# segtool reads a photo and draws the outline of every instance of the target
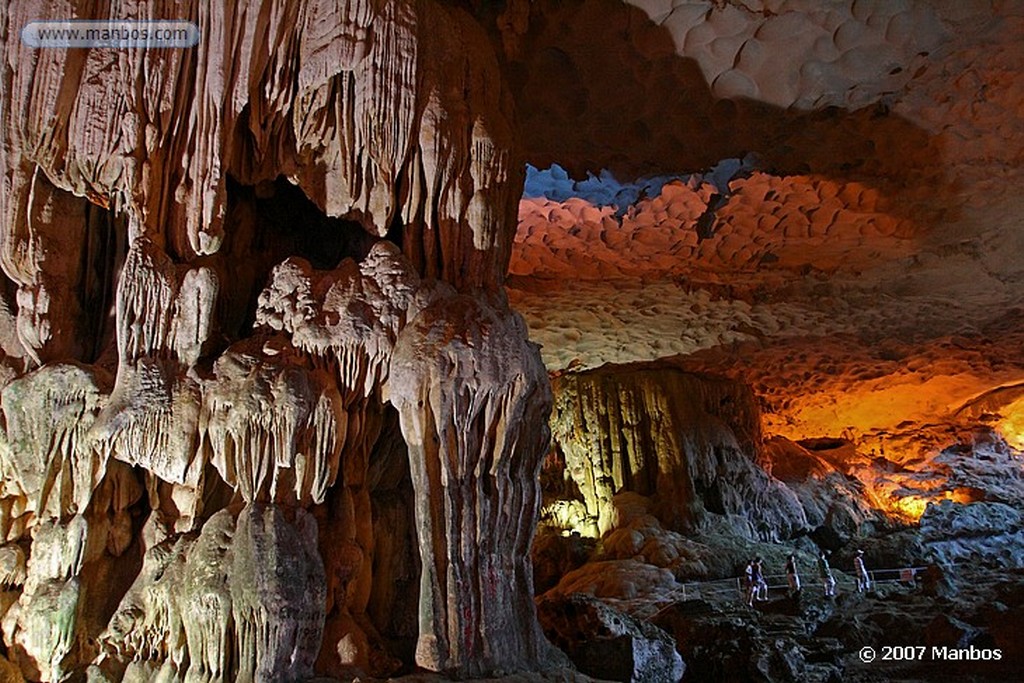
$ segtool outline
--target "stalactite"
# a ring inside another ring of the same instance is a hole
[[[11,146],[4,165],[12,174],[10,195],[0,208],[12,236],[22,231],[35,163],[63,190],[90,197],[128,215],[138,230],[182,258],[215,254],[223,245],[228,176],[250,185],[287,173],[326,214],[358,221],[370,233],[384,237],[401,215],[412,243],[437,242],[441,249],[417,250],[416,268],[461,286],[494,286],[504,278],[518,192],[509,151],[513,148],[508,113],[510,106],[490,43],[470,16],[432,1],[306,3],[265,0],[229,7],[203,6],[192,16],[206,40],[197,52],[149,50],[136,60],[120,61],[105,53],[37,53],[13,40],[5,46],[10,61],[23,65],[5,86],[5,135]],[[9,26],[40,19],[30,2],[12,5]],[[63,73],[74,75],[75,107],[62,107]],[[7,273],[28,272],[9,249],[2,258]],[[146,18],[165,3],[155,0],[133,10]],[[409,192],[424,169],[430,169],[420,184],[430,192]],[[50,121],[69,134],[55,137],[41,121]]]
[[[18,285],[16,331],[21,346],[37,364],[60,359],[84,359],[87,349],[80,327],[81,305],[79,282],[83,275],[83,265],[79,254],[86,241],[86,201],[54,186],[39,168],[30,173],[24,170],[17,173],[13,182],[25,192],[24,206],[9,206],[16,212],[11,218],[21,222],[17,229],[7,228],[0,240],[0,264],[6,264],[4,270]]]
[[[349,401],[367,398],[386,380],[389,359],[398,333],[420,287],[420,278],[394,245],[382,240],[375,245],[361,264],[347,259],[334,271],[313,271],[309,263],[300,259],[289,259],[275,268],[269,286],[260,294],[257,323],[271,329],[287,331],[296,347],[313,356],[331,362],[337,369],[339,384],[354,394]]]
[[[139,236],[131,244],[116,288],[117,376],[110,398],[93,426],[91,435],[106,456],[139,466],[168,482],[197,489],[205,461],[197,457],[201,395],[202,389],[195,374],[187,372],[198,360],[213,333],[213,315],[218,292],[217,276],[208,268],[177,265],[152,240]],[[181,508],[181,523],[187,526],[198,513],[195,503]]]

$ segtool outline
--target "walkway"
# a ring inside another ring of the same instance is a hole
[[[666,595],[644,599],[630,600],[629,614],[639,619],[650,620],[676,604],[692,600],[701,600],[713,604],[731,603],[742,604],[746,597],[743,577],[682,583],[678,589]],[[868,571],[873,586],[880,584],[894,584],[915,585],[916,579],[927,567],[901,567]],[[769,595],[788,592],[788,582],[786,574],[765,575]],[[835,570],[836,592],[856,592],[856,578]],[[802,590],[821,592],[821,581],[815,572],[801,577]]]

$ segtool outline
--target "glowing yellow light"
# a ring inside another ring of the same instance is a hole
[[[894,504],[895,511],[906,518],[916,521],[920,519],[927,507],[929,501],[918,496],[913,495],[895,499]]]
[[[589,538],[598,538],[599,534],[595,518],[587,514],[584,502],[576,500],[557,500],[542,508],[540,524],[559,530],[563,536],[568,537],[574,534]]]
[[[954,493],[948,490],[932,494],[910,493],[905,486],[908,482],[897,478],[880,478],[865,485],[866,496],[873,506],[893,519],[909,522],[917,522],[924,513],[929,503],[956,499]]]
[[[1005,417],[997,424],[997,430],[1010,446],[1018,451],[1024,452],[1024,396],[1005,407],[1000,411]]]

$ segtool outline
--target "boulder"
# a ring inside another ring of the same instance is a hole
[[[610,607],[594,597],[578,593],[546,596],[538,599],[538,618],[548,638],[567,653],[580,672],[605,680],[620,681],[626,683],[675,683],[682,678],[685,668],[682,658],[676,651],[674,639],[664,631],[652,624],[635,619]]]
[[[982,634],[983,630],[947,614],[938,614],[926,627],[924,633],[924,642],[929,646],[943,646],[957,648],[967,648]]]

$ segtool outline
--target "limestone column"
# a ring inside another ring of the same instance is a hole
[[[539,467],[549,439],[547,420],[551,405],[550,386],[536,346],[528,341],[525,325],[503,300],[486,302],[463,295],[443,299],[424,309],[400,334],[392,361],[388,395],[399,411],[403,435],[407,441],[415,496],[418,542],[422,563],[417,663],[424,668],[467,677],[536,667],[551,651],[537,624],[534,604],[530,548],[539,509]]]

